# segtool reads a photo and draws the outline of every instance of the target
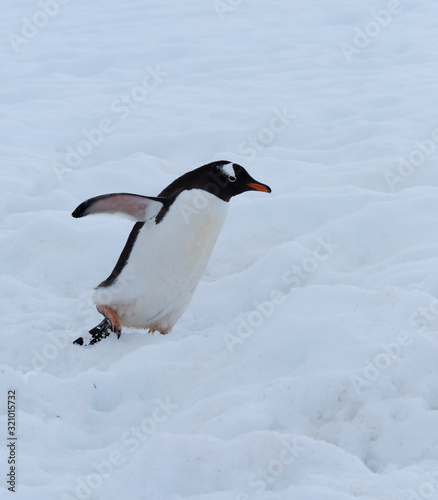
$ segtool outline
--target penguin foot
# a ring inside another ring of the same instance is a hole
[[[117,338],[120,338],[122,328],[117,313],[113,309],[108,306],[99,305],[97,308],[98,312],[105,316],[105,318],[109,323],[108,327],[109,327],[111,331],[117,334]]]
[[[103,339],[109,336],[113,331],[113,326],[110,320],[105,316],[104,320],[95,327],[89,331],[92,338],[88,345],[93,345],[99,342]],[[118,338],[120,337],[120,333],[118,333]]]
[[[113,326],[111,322],[108,318],[104,318],[104,320],[95,327],[89,331],[91,336],[91,340],[87,345],[93,345],[99,342],[110,335],[114,331]],[[80,345],[84,345],[84,340],[82,336],[73,342],[73,344]],[[118,338],[120,337],[119,331],[117,334]]]
[[[116,333],[118,339],[120,337],[122,328],[118,317],[114,310],[107,306],[98,306],[97,310],[106,317],[98,325],[89,331],[91,337],[91,341],[87,345],[93,345],[99,342],[103,339],[107,337],[112,333]],[[80,345],[84,345],[84,340],[82,336],[73,342],[73,344]]]

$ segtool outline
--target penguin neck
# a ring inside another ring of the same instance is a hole
[[[200,223],[204,224],[206,220],[211,222],[214,226],[216,221],[222,226],[228,210],[228,203],[217,196],[203,189],[192,189],[182,191],[177,197],[172,205],[172,209],[176,212],[176,216],[181,219],[180,223],[187,226]]]

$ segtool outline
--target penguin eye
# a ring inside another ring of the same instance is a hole
[[[228,178],[229,182],[235,182],[237,180],[235,176],[229,176]]]

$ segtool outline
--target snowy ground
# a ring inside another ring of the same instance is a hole
[[[20,499],[271,500],[438,499],[438,202],[437,33],[438,3],[433,0],[334,0],[216,1],[6,0],[1,18],[0,60],[2,76],[0,127],[2,159],[0,188],[2,327],[1,331],[0,458],[1,483],[6,498],[12,448],[7,446],[7,391],[16,393],[16,491]],[[168,337],[131,331],[86,350],[70,343],[101,320],[90,301],[93,287],[108,276],[132,226],[128,221],[104,216],[75,221],[69,213],[87,197],[117,191],[154,195],[181,173],[218,158],[238,161],[257,179],[271,186],[273,194],[247,193],[232,200],[228,218],[205,275],[187,312]]]

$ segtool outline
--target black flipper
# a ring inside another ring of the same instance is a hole
[[[75,218],[80,218],[88,215],[97,214],[118,214],[129,218],[135,221],[146,221],[155,217],[166,206],[170,203],[166,198],[150,197],[140,195],[125,193],[111,193],[113,194],[102,195],[89,199],[82,203],[73,211],[72,216]]]

